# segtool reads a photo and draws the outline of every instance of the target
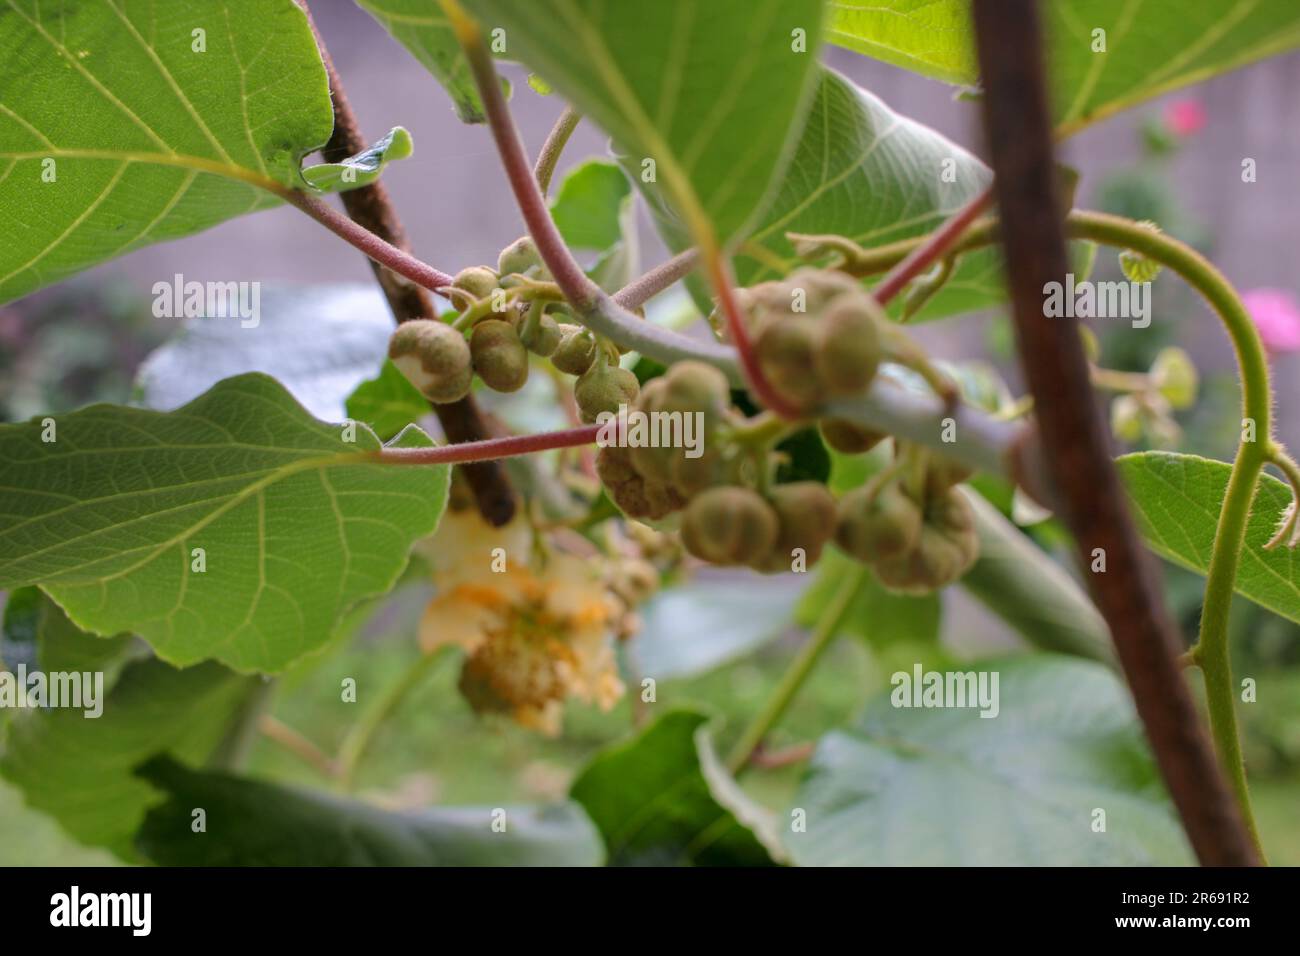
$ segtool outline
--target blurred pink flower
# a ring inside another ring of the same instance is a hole
[[[1271,354],[1300,351],[1300,305],[1292,293],[1280,289],[1260,288],[1245,293],[1242,297],[1243,303],[1253,319],[1265,347]]]
[[[1177,136],[1186,137],[1193,135],[1201,130],[1207,122],[1207,114],[1201,102],[1195,99],[1184,99],[1168,104],[1164,112],[1164,119],[1170,130]]]

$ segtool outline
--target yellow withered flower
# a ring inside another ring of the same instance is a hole
[[[458,687],[476,712],[505,714],[520,724],[553,736],[560,732],[565,701],[571,697],[609,710],[623,692],[610,635],[621,611],[592,562],[567,554],[535,556],[531,530],[520,520],[500,529],[492,528],[473,510],[446,513],[438,533],[421,548],[431,565],[438,592],[427,607],[420,626],[420,642],[426,654],[452,644],[466,650]]]

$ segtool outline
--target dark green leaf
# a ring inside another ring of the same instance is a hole
[[[305,791],[219,773],[197,772],[164,757],[142,767],[138,775],[168,795],[166,802],[150,810],[136,840],[140,852],[156,864],[179,866],[598,866],[604,857],[599,837],[581,808],[572,803],[494,808],[436,807],[419,811],[395,812],[328,794]],[[194,833],[193,809],[204,809],[206,831]]]
[[[764,812],[748,803],[713,755],[703,714],[676,709],[665,714],[631,740],[611,746],[596,756],[573,784],[570,796],[584,807],[604,838],[611,865],[645,865],[758,866],[770,864],[779,851],[773,838],[762,833],[771,825]]]

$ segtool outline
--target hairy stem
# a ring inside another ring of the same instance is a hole
[[[745,728],[728,756],[727,767],[733,775],[739,774],[746,767],[766,736],[781,718],[820,658],[839,631],[855,596],[868,572],[865,567],[857,567],[845,577],[822,613],[815,628],[760,711]]]
[[[553,449],[585,445],[595,442],[603,425],[594,424],[553,432],[496,438],[475,442],[419,448],[385,447],[371,453],[374,458],[385,464],[418,465],[453,464],[508,458]]]
[[[688,249],[661,264],[627,285],[614,294],[613,301],[618,305],[629,310],[636,309],[655,296],[690,274],[698,264],[699,257],[696,250]]]
[[[534,170],[534,178],[543,197],[547,194],[556,166],[565,146],[581,119],[581,115],[571,106],[567,106],[558,119],[543,145],[537,159]]]
[[[895,265],[878,286],[873,289],[873,294],[882,305],[887,303],[913,279],[927,269],[936,260],[945,254],[958,241],[969,225],[992,203],[993,191],[991,185],[972,199],[936,230],[931,233],[902,260]]]

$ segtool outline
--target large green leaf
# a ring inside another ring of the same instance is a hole
[[[79,710],[52,709],[22,714],[10,722],[0,765],[0,774],[23,791],[28,805],[54,817],[68,833],[84,844],[104,846],[126,859],[135,858],[131,840],[149,806],[159,799],[150,786],[132,775],[133,768],[153,755],[166,751],[186,760],[203,760],[220,738],[225,724],[254,683],[211,662],[179,671],[155,658],[127,664],[105,702],[102,717],[88,720]],[[80,641],[96,640],[88,635],[68,632],[62,638]]]
[[[522,60],[581,112],[609,132],[649,197],[662,192],[687,223],[704,216],[724,243],[737,236],[754,220],[785,164],[815,70],[823,16],[822,0],[659,0],[655,3],[561,0],[548,4],[511,0],[464,0],[464,5],[486,29],[504,28],[507,57]],[[650,158],[655,162],[655,182],[642,181],[642,162]]]
[[[331,134],[332,114],[325,72],[303,10],[290,0],[192,0],[186,3],[147,3],[136,0],[10,0],[0,7],[0,218],[5,224],[5,241],[0,244],[0,303],[141,246],[194,233],[227,219],[280,202],[270,190],[301,185],[300,157],[323,144]]]
[[[1206,575],[1213,550],[1214,536],[1231,472],[1230,464],[1192,455],[1152,451],[1121,456],[1117,461],[1146,543],[1160,555],[1188,569]],[[1282,513],[1292,499],[1287,484],[1265,473],[1257,487],[1235,583],[1237,593],[1289,619],[1300,622],[1300,562],[1295,551],[1282,547],[1269,551],[1262,546],[1272,537]]]
[[[433,531],[445,502],[448,482],[446,467],[395,467],[372,461],[380,441],[363,425],[355,425],[355,442],[346,442],[347,430],[313,420],[276,381],[255,373],[225,380],[191,403],[169,414],[100,404],[57,418],[54,441],[44,442],[42,421],[0,426],[0,484],[6,488],[6,506],[0,518],[0,588],[39,583],[81,627],[99,634],[137,633],[165,659],[181,665],[213,657],[241,670],[276,671],[327,642],[336,621],[357,600],[389,589],[405,565],[412,541]],[[397,439],[404,444],[429,445],[428,436],[413,427]],[[199,572],[195,550],[202,548],[206,569]]]
[[[494,808],[436,807],[421,811],[393,812],[352,800],[224,774],[192,770],[164,757],[141,767],[140,776],[167,794],[167,801],[151,809],[137,837],[137,847],[149,860],[165,866],[598,866],[604,858],[600,838],[582,809],[572,803]],[[204,830],[195,833],[193,811],[196,806],[205,811]]]
[[[248,372],[262,372],[278,380],[313,416],[326,421],[339,421],[351,414],[344,407],[349,395],[385,362],[389,339],[395,327],[384,295],[374,283],[323,285],[264,284],[260,287],[257,323],[235,317],[207,316],[187,318],[170,339],[146,358],[137,373],[136,384],[143,404],[158,410],[171,410],[199,396],[222,379]],[[408,418],[383,439],[391,437],[415,418]],[[159,284],[170,292],[175,287],[171,280]]]
[[[896,113],[870,93],[830,70],[822,70],[814,96],[806,107],[807,120],[792,159],[769,206],[735,257],[736,280],[743,286],[782,277],[802,264],[786,234],[790,233],[843,235],[868,249],[930,232],[987,186],[992,172],[976,157],[933,130]],[[964,255],[945,286],[916,314],[915,322],[988,306],[1005,297],[999,254],[990,248]],[[679,251],[693,242],[672,211],[646,195],[671,248]],[[707,298],[697,283],[693,290],[702,306]]]
[[[437,0],[356,0],[358,5],[369,13],[427,69],[436,77],[450,95],[459,118],[465,123],[481,123],[486,121],[486,115],[473,78],[458,42]]]
[[[794,805],[806,814],[806,830],[795,829],[787,841],[795,861],[803,865],[1116,865],[1183,864],[1191,862],[1188,846],[1164,794],[1125,687],[1109,669],[1094,663],[1050,654],[971,663],[969,669],[998,674],[998,716],[986,720],[975,707],[915,708],[895,706],[891,698],[903,692],[901,681],[874,702],[854,726],[823,737]],[[1094,830],[1098,810],[1104,811],[1105,832]]]
[[[709,719],[697,712],[673,709],[630,740],[608,747],[592,760],[571,787],[571,797],[583,806],[603,836],[611,865],[650,865],[753,866],[769,864],[779,851],[774,838],[766,832],[771,822],[765,812],[749,803],[715,758],[705,725]]]
[[[662,589],[642,607],[643,625],[629,646],[641,674],[659,680],[687,677],[706,672],[751,653],[790,629],[789,610],[806,583],[807,575],[784,575],[780,577],[738,576],[734,573],[713,575],[705,571],[687,583]]]
[[[1147,99],[1277,53],[1300,47],[1300,5],[1291,0],[1205,0],[1191,4],[1180,0],[1046,0],[1042,4],[1054,116],[1065,134]],[[838,0],[826,39],[885,61],[953,83],[976,84],[978,72],[968,11],[970,0],[894,0],[886,5],[873,0]],[[1105,50],[1094,52],[1095,30],[1105,30]]]

